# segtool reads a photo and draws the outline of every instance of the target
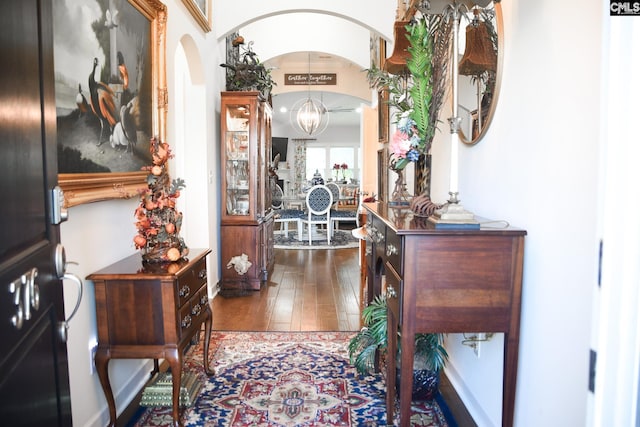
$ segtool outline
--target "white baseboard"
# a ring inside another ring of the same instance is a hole
[[[483,409],[466,386],[464,381],[455,369],[455,367],[450,363],[448,363],[445,369],[445,373],[450,382],[478,427],[497,427],[492,422],[490,418]]]
[[[153,360],[142,360],[139,366],[131,375],[129,380],[121,386],[118,390],[114,390],[114,397],[116,404],[116,411],[118,417],[121,414],[142,389],[149,379],[149,375],[153,368]],[[109,410],[105,399],[105,402],[101,409],[88,422],[84,427],[103,427],[109,425]]]

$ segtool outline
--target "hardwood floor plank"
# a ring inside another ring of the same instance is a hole
[[[359,259],[358,248],[333,250],[275,250],[275,265],[267,283],[259,290],[244,296],[229,297],[217,296],[212,300],[213,320],[214,328],[220,330],[279,331],[355,331],[359,329]]]

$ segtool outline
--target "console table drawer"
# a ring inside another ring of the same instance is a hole
[[[401,277],[403,273],[402,268],[403,243],[403,239],[391,229],[387,229],[386,234],[385,253],[387,261],[388,261],[398,274]]]
[[[402,306],[401,308],[402,300],[402,282],[396,271],[387,264],[386,273],[386,293],[388,309],[396,320],[400,323],[402,323]]]
[[[179,277],[176,283],[177,294],[179,298],[178,303],[178,307],[182,307],[190,298],[197,294],[202,285],[206,283],[207,276],[206,263],[206,259],[200,259],[194,266]]]
[[[208,299],[206,295],[207,290],[205,285],[199,290],[197,291],[187,303],[183,305],[179,312],[180,335],[189,334],[192,328],[201,326],[203,317],[205,316]]]
[[[373,260],[380,258],[384,258],[386,226],[383,221],[376,217],[372,217],[370,230],[368,231],[369,235],[373,242]]]

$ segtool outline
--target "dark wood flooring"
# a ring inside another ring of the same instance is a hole
[[[359,297],[360,271],[358,249],[318,250],[275,250],[275,265],[267,283],[263,285],[261,291],[250,291],[249,295],[237,296],[233,291],[229,297],[218,295],[212,300],[213,329],[228,331],[356,331],[360,329]]]

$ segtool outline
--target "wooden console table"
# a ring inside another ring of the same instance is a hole
[[[157,359],[163,358],[169,363],[173,381],[173,426],[180,426],[179,409],[179,395],[183,362],[183,352],[193,337],[205,323],[204,352],[204,367],[207,374],[212,375],[208,362],[208,350],[212,326],[211,313],[208,297],[206,259],[209,249],[191,249],[188,259],[164,265],[143,264],[140,254],[135,254],[88,276],[95,283],[96,308],[98,332],[98,347],[95,357],[96,367],[109,408],[111,426],[116,426],[116,408],[108,374],[108,362],[115,358],[154,358],[157,370]]]
[[[369,299],[382,292],[382,275],[386,280],[386,294],[388,298],[389,355],[397,354],[398,336],[396,331],[400,331],[400,426],[410,426],[414,337],[416,333],[501,332],[505,334],[502,419],[502,426],[512,426],[513,421],[517,373],[524,241],[526,231],[513,228],[469,230],[438,230],[425,218],[414,217],[408,209],[391,208],[382,203],[364,204],[367,211],[367,281]],[[396,357],[387,357],[387,424],[393,425],[396,390]]]

